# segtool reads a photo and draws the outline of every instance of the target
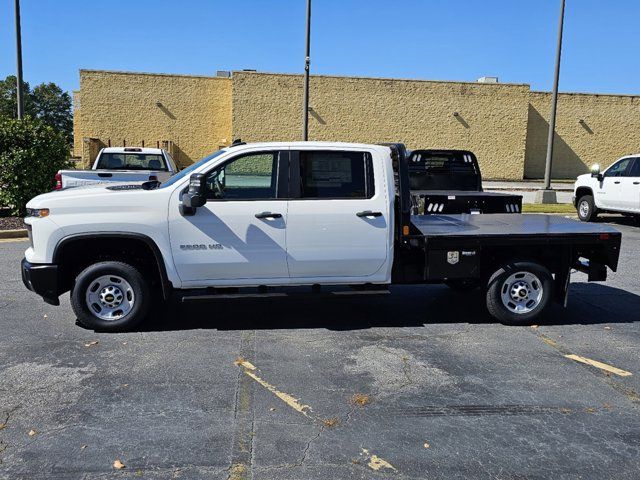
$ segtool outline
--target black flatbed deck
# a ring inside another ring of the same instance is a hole
[[[467,240],[477,240],[502,239],[512,241],[522,240],[526,241],[531,240],[546,243],[560,239],[578,243],[582,240],[592,241],[599,238],[603,234],[608,234],[603,239],[621,238],[621,233],[609,226],[605,225],[581,222],[558,215],[532,214],[499,214],[485,215],[463,214],[449,215],[411,215],[411,223],[426,239],[436,243],[441,239],[449,243],[452,239]]]
[[[491,192],[483,191],[446,190],[411,190],[411,195],[428,196],[436,196],[459,197],[493,197],[491,198],[500,197],[521,197],[521,195],[508,193]]]

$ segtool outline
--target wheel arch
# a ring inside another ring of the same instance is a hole
[[[580,198],[586,195],[591,195],[594,199],[594,206],[595,204],[595,196],[594,196],[592,188],[587,186],[581,186],[576,189],[576,191],[574,205],[576,208],[578,205],[578,201],[579,203]]]
[[[140,233],[106,231],[108,232],[97,232],[74,234],[63,238],[57,243],[53,253],[53,263],[61,266],[63,275],[61,285],[70,287],[70,277],[78,270],[73,266],[86,265],[87,260],[95,260],[100,258],[95,254],[113,255],[118,256],[116,252],[124,247],[129,248],[128,252],[133,255],[138,254],[146,255],[146,260],[151,260],[149,266],[153,265],[153,273],[157,274],[161,287],[163,299],[169,299],[173,287],[168,277],[164,258],[156,242],[148,236]],[[83,249],[84,255],[74,255],[74,262],[65,261],[71,253],[71,247],[78,246]]]

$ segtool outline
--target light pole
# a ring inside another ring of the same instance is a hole
[[[17,69],[17,78],[16,82],[17,92],[17,118],[22,120],[24,113],[24,107],[22,87],[23,82],[22,61],[21,31],[20,20],[20,7],[19,0],[15,0],[15,16],[16,38]]]
[[[310,39],[311,17],[311,0],[307,0],[306,19],[306,39],[305,62],[304,82],[303,103],[303,140],[307,141],[308,139],[309,102],[309,84],[310,62]]]
[[[565,0],[561,0],[556,57],[551,107],[548,136],[545,170],[544,188],[536,193],[536,203],[557,203],[556,191],[551,188],[551,173],[553,156],[557,103],[559,78],[561,61]]]

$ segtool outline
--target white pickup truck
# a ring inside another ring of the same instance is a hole
[[[91,169],[87,170],[59,170],[55,177],[55,190],[101,183],[142,183],[150,180],[165,181],[177,172],[177,168],[173,159],[165,150],[157,148],[127,147],[109,147],[101,149]]]
[[[621,157],[601,174],[599,164],[593,166],[590,174],[585,174],[578,177],[574,185],[574,204],[577,210],[578,216],[582,221],[593,221],[599,212],[616,212],[640,217],[640,154]]]
[[[489,313],[504,323],[525,324],[537,318],[552,301],[565,303],[571,269],[587,272],[590,281],[605,281],[608,267],[616,270],[622,235],[607,225],[586,224],[554,215],[492,214],[412,215],[406,150],[402,144],[373,145],[326,142],[276,143],[236,144],[209,155],[161,184],[152,181],[138,185],[97,185],[72,191],[56,191],[35,197],[27,205],[27,224],[31,241],[21,265],[24,285],[56,306],[62,293],[71,291],[71,304],[79,322],[91,328],[113,331],[133,328],[156,302],[177,298],[183,301],[230,299],[243,296],[266,297],[272,301],[288,295],[301,294],[337,296],[387,294],[390,284],[445,283],[456,291],[483,288]]]

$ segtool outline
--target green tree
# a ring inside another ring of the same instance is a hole
[[[63,133],[68,143],[71,144],[73,139],[72,102],[70,95],[55,84],[51,83],[43,83],[35,87],[31,93],[31,100],[33,104],[35,112],[35,117],[41,119],[45,124],[50,126],[54,129]]]
[[[72,143],[73,137],[72,102],[70,95],[54,83],[43,83],[37,86],[32,90],[27,82],[23,82],[23,98],[25,115],[40,119],[47,125],[58,131],[62,132],[68,143]],[[8,76],[4,81],[0,81],[0,118],[17,118],[17,84],[15,76]]]
[[[69,145],[63,133],[54,129],[42,120],[35,118],[27,117],[22,120],[7,118],[0,118],[0,204],[9,206],[15,215],[21,215],[25,213],[26,204],[32,197],[52,190],[54,177],[58,170],[70,166],[69,153]]]

